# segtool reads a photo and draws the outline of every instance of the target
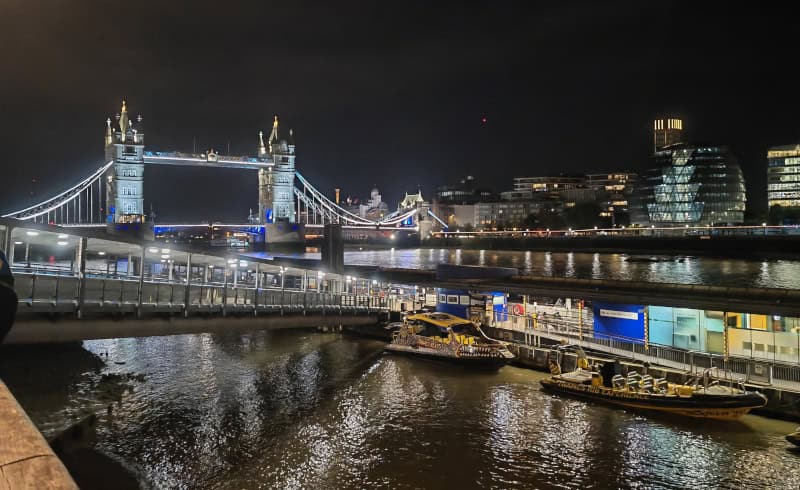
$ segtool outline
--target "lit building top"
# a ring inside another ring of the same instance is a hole
[[[662,118],[654,120],[653,128],[654,132],[654,151],[657,151],[662,148],[671,145],[683,142],[683,123],[681,119],[675,118]]]

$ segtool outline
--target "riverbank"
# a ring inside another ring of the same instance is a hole
[[[455,248],[481,250],[536,251],[617,253],[669,255],[700,255],[712,257],[720,257],[754,259],[768,258],[773,259],[783,258],[794,259],[800,258],[800,236],[715,236],[703,235],[686,237],[650,236],[587,236],[527,237],[481,237],[459,238],[451,237],[426,239],[423,243],[423,247],[440,248]]]
[[[114,362],[83,348],[80,342],[53,345],[17,346],[0,345],[0,373],[27,411],[33,411],[31,416],[42,435],[79,488],[86,490],[103,490],[109,487],[109,482],[114,482],[114,489],[131,490],[142,488],[135,471],[119,460],[95,447],[95,428],[85,424],[71,425],[92,413],[112,412],[109,408],[121,400],[124,393],[134,389],[129,376],[124,377],[105,374]],[[76,412],[67,408],[70,404],[70,390],[77,386],[83,386],[96,393],[98,402],[93,409],[84,408]],[[65,418],[42,417],[42,401],[49,406],[65,407]],[[27,370],[17,369],[21,365],[27,365]],[[32,358],[38,361],[31,363]]]

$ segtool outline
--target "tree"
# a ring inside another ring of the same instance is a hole
[[[564,228],[565,224],[561,216],[550,208],[543,208],[537,213],[531,214],[526,217],[524,221],[526,227],[537,229],[547,229],[556,230]]]
[[[570,208],[567,208],[564,212],[564,216],[567,226],[578,229],[586,229],[601,224],[599,215],[601,211],[600,206],[595,202],[581,202]]]

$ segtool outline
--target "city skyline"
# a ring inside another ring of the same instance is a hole
[[[9,56],[11,70],[0,86],[7,95],[2,128],[8,180],[18,192],[0,197],[3,210],[59,189],[97,165],[102,155],[101,134],[105,117],[126,97],[134,114],[143,113],[150,149],[207,149],[254,155],[258,130],[267,130],[274,114],[296,133],[299,169],[331,197],[336,186],[346,194],[364,197],[375,184],[392,204],[421,185],[424,195],[469,173],[499,191],[510,187],[512,177],[641,169],[648,165],[652,146],[652,121],[659,117],[682,117],[688,140],[728,145],[739,159],[747,181],[749,205],[766,209],[766,148],[798,141],[791,117],[794,101],[785,99],[790,81],[766,76],[765,68],[784,57],[790,43],[784,42],[779,12],[764,13],[672,3],[655,7],[618,3],[605,7],[568,5],[534,11],[513,5],[486,11],[465,8],[428,11],[422,20],[413,6],[399,13],[345,6],[337,13],[359,15],[371,25],[340,14],[331,23],[319,9],[287,8],[272,11],[263,25],[258,7],[221,17],[241,27],[208,39],[203,33],[217,12],[201,5],[189,13],[170,6],[135,14],[119,7],[57,7],[46,12],[22,3],[11,7],[21,21],[6,32],[26,55]],[[158,169],[159,178],[148,180],[147,196],[160,196],[156,208],[161,215],[208,214],[206,194],[218,192],[222,218],[245,215],[258,199],[250,176],[224,171],[181,173]],[[193,189],[175,197],[168,194],[177,180]],[[86,26],[81,35],[61,39],[79,24]],[[675,68],[664,68],[676,53]],[[218,190],[218,181],[235,191]],[[636,46],[631,38],[651,41]]]

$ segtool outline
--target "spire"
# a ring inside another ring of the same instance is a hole
[[[279,116],[275,115],[273,123],[273,126],[272,131],[270,135],[269,140],[270,143],[277,142],[278,140],[278,117]]]
[[[122,132],[123,136],[128,128],[128,122],[129,122],[126,104],[125,99],[122,102],[121,114],[119,122],[121,134]]]
[[[266,149],[265,144],[263,140],[263,131],[259,131],[259,137],[258,156],[260,157],[266,155]]]
[[[107,126],[105,134],[105,144],[108,145],[112,144],[113,142],[111,126],[111,119],[107,117]]]

